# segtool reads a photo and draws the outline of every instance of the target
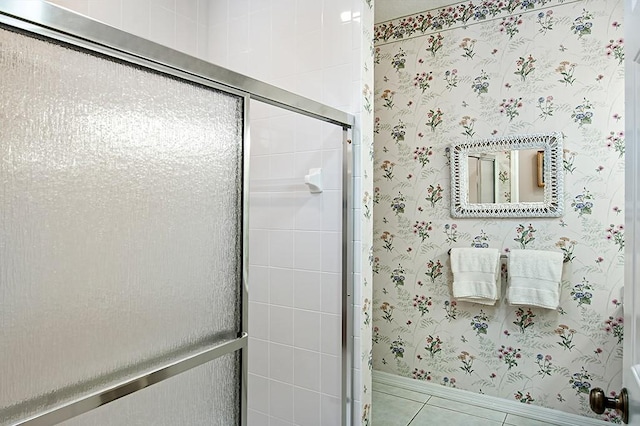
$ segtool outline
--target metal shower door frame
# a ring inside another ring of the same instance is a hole
[[[132,378],[25,419],[16,424],[34,426],[58,423],[94,409],[227,354],[241,350],[241,411],[242,425],[246,425],[247,395],[248,291],[247,287],[248,265],[248,226],[249,118],[249,100],[253,99],[339,126],[343,129],[342,263],[342,422],[344,426],[353,424],[353,256],[353,162],[351,141],[348,137],[348,131],[354,128],[355,119],[352,115],[290,92],[133,35],[45,2],[16,0],[0,0],[0,27],[13,28],[47,39],[51,39],[103,55],[239,96],[244,98],[243,210],[242,229],[242,307],[241,332],[236,339],[213,346]]]

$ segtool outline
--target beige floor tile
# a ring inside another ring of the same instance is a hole
[[[407,426],[422,407],[422,403],[403,398],[374,390],[373,395],[371,421],[372,426]]]

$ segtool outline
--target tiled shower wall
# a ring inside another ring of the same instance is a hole
[[[342,132],[340,128],[265,107],[254,101],[251,106],[252,181],[297,177],[299,182],[310,167],[322,167],[330,186],[324,193],[316,195],[301,190],[293,194],[273,189],[271,194],[252,192],[250,235],[250,362],[249,394],[250,424],[338,425],[340,420],[340,313],[338,304],[340,284],[340,238],[339,215],[342,209],[341,173],[342,163]],[[354,114],[363,122],[369,122],[368,141],[358,131],[350,135],[354,143],[356,187],[356,200],[363,199],[359,194],[368,183],[361,179],[363,167],[370,169],[371,156],[366,161],[360,156],[362,144],[372,147],[372,115],[364,109],[363,90],[366,79],[372,87],[372,64],[366,71],[361,63],[368,58],[372,62],[371,33],[373,14],[372,3],[360,0],[342,1],[263,0],[240,1],[229,0],[211,2],[211,61],[231,69]],[[355,369],[356,419],[368,418],[368,409],[361,413],[359,407],[368,403],[370,396],[363,391],[370,381],[368,362],[362,380],[360,353],[370,355],[370,338],[360,339],[360,325],[355,324]],[[362,241],[371,239],[371,223],[360,221],[361,209],[356,205],[355,284],[356,312],[360,310],[360,300],[370,299],[370,288],[359,291],[364,281],[360,263],[362,257]]]
[[[623,1],[541,0],[522,2],[466,1],[376,25],[376,148],[375,263],[374,365],[376,370],[474,392],[592,417],[588,401],[591,388],[619,389],[622,369],[623,315],[621,297],[624,280],[624,100]],[[451,176],[448,153],[450,144],[495,137],[557,132],[564,135],[564,215],[560,218],[450,218]],[[502,297],[495,307],[452,300],[449,248],[468,247],[483,243],[506,254],[511,249],[551,250],[564,254],[560,307],[556,310],[511,305]],[[599,418],[620,423],[617,413],[606,412]]]
[[[340,395],[340,234],[342,146],[342,130],[338,128],[252,101],[250,119],[252,142],[251,179],[266,181],[283,178],[300,178],[312,167],[322,167],[325,174],[325,192],[315,195],[296,188],[264,189],[252,194],[250,217],[250,369],[250,424],[263,425],[335,425],[339,423]],[[198,57],[354,114],[359,125],[352,134],[354,158],[355,312],[369,312],[371,296],[371,270],[368,260],[372,244],[371,201],[372,185],[372,99],[373,75],[372,52],[373,0],[135,0],[52,0],[57,4],[131,33]],[[355,424],[369,422],[371,332],[369,323],[361,324],[356,314],[355,327]]]
[[[209,55],[209,0],[137,0],[133,1],[125,0],[52,0],[47,2],[61,6],[133,34],[186,53],[206,60]]]

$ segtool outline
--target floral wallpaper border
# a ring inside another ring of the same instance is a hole
[[[391,20],[374,26],[374,42],[378,44],[383,42],[400,40],[423,35],[433,31],[438,31],[448,28],[464,27],[471,22],[482,22],[488,19],[502,17],[505,27],[512,21],[519,18],[511,15],[517,12],[525,12],[558,4],[567,4],[574,3],[578,1],[552,0],[506,0],[502,1],[488,0],[478,2],[471,1],[454,4],[438,10],[429,11],[400,19],[396,21]]]

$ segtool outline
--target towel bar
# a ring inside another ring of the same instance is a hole
[[[502,255],[501,253],[500,258],[504,258],[503,259],[508,257],[507,255],[503,254]],[[449,254],[447,255],[451,255],[451,249],[449,249],[447,253]]]

